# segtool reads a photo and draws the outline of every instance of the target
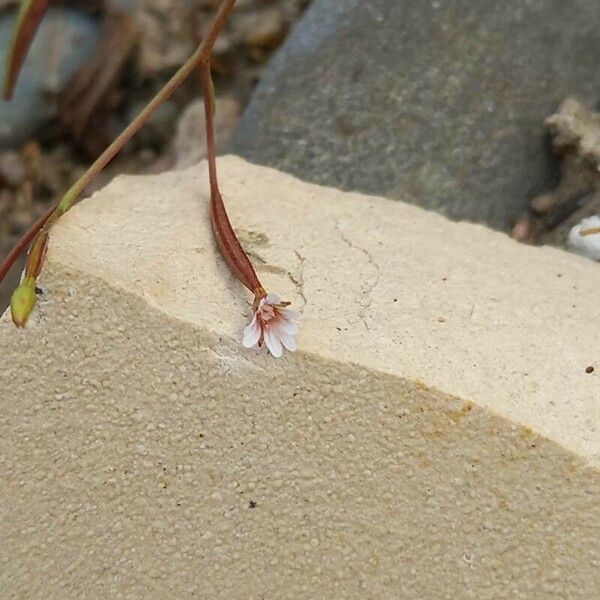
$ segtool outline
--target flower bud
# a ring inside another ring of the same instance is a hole
[[[19,286],[13,293],[11,299],[11,313],[14,324],[18,327],[24,327],[36,303],[35,279],[31,277],[26,277]]]

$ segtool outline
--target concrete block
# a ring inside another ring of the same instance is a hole
[[[214,246],[209,223],[206,165],[157,176],[120,178],[64,216],[52,236],[39,305],[25,330],[14,329],[6,313],[0,323],[0,589],[4,598],[272,598],[533,599],[600,598],[600,279],[596,263],[552,248],[526,247],[476,224],[456,223],[406,204],[318,187],[231,156],[220,159],[222,186],[233,224],[267,286],[305,313],[295,353],[278,360],[241,346],[241,332],[250,310],[249,295],[231,276]]]

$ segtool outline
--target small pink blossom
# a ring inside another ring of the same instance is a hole
[[[283,347],[292,352],[296,350],[297,346],[294,337],[299,331],[297,322],[301,319],[300,313],[287,307],[290,303],[282,301],[277,294],[269,293],[256,302],[253,317],[244,330],[242,343],[244,347],[250,348],[256,345],[260,347],[265,344],[273,357],[280,358],[283,353]]]

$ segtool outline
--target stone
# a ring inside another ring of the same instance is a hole
[[[597,104],[600,76],[594,60],[600,54],[600,14],[595,1],[521,0],[494,1],[352,0],[315,0],[279,51],[256,90],[232,144],[232,150],[257,163],[273,166],[314,182],[413,202],[456,219],[468,219],[506,230],[527,207],[529,198],[554,187],[557,171],[545,138],[544,120],[566,96],[575,95],[590,105]]]
[[[75,70],[90,58],[100,34],[100,21],[96,16],[69,8],[50,8],[44,17],[26,58],[17,83],[12,100],[8,102],[0,99],[0,148],[12,147],[23,142],[30,136],[35,135],[39,128],[55,115],[54,103],[48,100],[61,90]],[[0,17],[0,56],[7,56],[17,12],[13,11]],[[0,61],[0,82],[4,79],[5,63]]]
[[[16,330],[7,313],[0,321],[1,587],[7,596],[30,598],[366,598],[596,598],[600,589],[600,521],[599,282],[595,263],[557,249],[528,247],[480,226],[454,222],[407,204],[324,188],[228,156],[219,160],[222,190],[234,225],[267,289],[278,292],[304,313],[297,351],[279,360],[241,347],[241,331],[249,314],[249,294],[233,279],[214,245],[209,221],[206,164],[158,176],[121,177],[68,213],[53,230],[37,308],[25,330]]]
[[[169,151],[170,159],[175,169],[181,169],[196,164],[206,156],[206,126],[203,100],[197,100],[190,102],[177,121],[176,133]],[[215,142],[218,151],[227,145],[232,135],[240,115],[240,104],[234,97],[224,97],[217,97],[215,102],[216,112],[214,116]]]
[[[133,14],[140,31],[139,54],[137,61],[137,71],[147,77],[155,77],[162,72],[175,69],[185,62],[195,49],[195,42],[191,33],[194,26],[194,0],[139,0],[138,2],[123,6],[127,11],[128,7]]]
[[[12,188],[17,188],[22,184],[26,177],[26,166],[23,156],[19,153],[13,150],[9,150],[0,152],[0,184],[4,184]]]
[[[561,103],[557,111],[546,119],[545,123],[552,140],[554,151],[560,161],[560,179],[555,189],[532,198],[530,214],[523,217],[524,240],[521,236],[513,236],[522,241],[563,246],[593,258],[599,252],[594,248],[598,243],[594,237],[580,237],[581,222],[594,217],[600,210],[600,115],[590,110],[575,98],[568,98]]]

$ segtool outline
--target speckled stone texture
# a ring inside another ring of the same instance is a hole
[[[600,13],[597,0],[442,0],[314,0],[271,64],[256,91],[234,139],[232,150],[255,162],[284,170],[309,181],[413,202],[455,218],[483,222],[505,230],[528,206],[529,198],[555,186],[558,173],[552,162],[543,122],[566,96],[575,95],[594,107],[599,97]]]
[[[524,247],[479,226],[453,223],[409,205],[322,188],[229,156],[220,160],[223,191],[235,225],[268,288],[279,292],[305,313],[297,353],[278,361],[240,346],[249,299],[215,252],[208,219],[205,166],[153,177],[122,177],[65,216],[52,236],[39,306],[26,330],[15,330],[6,314],[0,322],[0,595],[4,598],[129,598],[452,599],[594,599],[600,592],[599,310],[597,265],[588,260],[553,249]]]

